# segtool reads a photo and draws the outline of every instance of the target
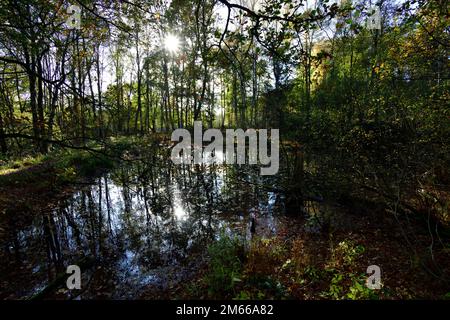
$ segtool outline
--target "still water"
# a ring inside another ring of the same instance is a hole
[[[88,184],[81,185],[69,196],[39,213],[26,212],[18,213],[31,218],[11,220],[4,231],[7,236],[2,237],[0,299],[26,299],[40,293],[42,298],[81,299],[103,298],[134,299],[150,292],[157,296],[159,291],[169,290],[176,285],[193,277],[206,258],[207,247],[214,239],[229,234],[250,241],[249,214],[256,214],[258,223],[257,236],[269,236],[277,232],[284,209],[284,196],[261,186],[267,185],[277,186],[277,176],[263,178],[259,174],[259,169],[246,166],[204,165],[173,165],[164,154],[155,153],[144,159],[129,161],[113,171],[92,178]],[[65,281],[60,281],[61,276],[70,264],[80,265],[82,272],[82,289],[71,291],[65,289]]]

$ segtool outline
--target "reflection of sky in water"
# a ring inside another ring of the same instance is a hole
[[[83,257],[92,256],[108,271],[108,282],[113,282],[113,288],[107,288],[117,298],[138,296],[138,291],[146,286],[161,282],[163,278],[169,276],[165,270],[169,266],[174,266],[197,250],[204,250],[213,238],[217,239],[222,234],[248,237],[248,214],[252,209],[246,206],[256,205],[261,225],[275,231],[276,223],[274,216],[277,193],[259,191],[237,183],[235,177],[243,180],[258,181],[259,176],[249,177],[250,173],[220,164],[197,166],[186,165],[170,167],[167,162],[161,167],[143,164],[124,167],[95,179],[95,183],[77,191],[47,215],[49,221],[43,222],[41,215],[29,226],[16,231],[21,253],[20,258],[23,264],[28,264],[37,279],[20,285],[33,287],[20,292],[27,294],[41,289],[48,279],[48,270],[76,263]],[[82,295],[85,299],[96,295],[88,290]],[[243,196],[255,200],[254,204],[242,200]],[[223,160],[223,153],[217,152],[218,160]],[[14,244],[10,242],[6,245],[13,251]]]
[[[214,152],[208,153],[204,152],[203,155],[203,163],[208,164],[206,165],[219,164],[223,164],[225,160],[224,152],[220,150],[215,150]]]
[[[277,194],[273,192],[269,192],[267,193],[268,197],[267,206],[266,210],[267,210],[266,218],[266,222],[267,226],[271,232],[275,233],[276,231],[276,222],[274,217],[273,214],[274,207],[277,199]]]
[[[181,198],[181,193],[177,185],[174,187],[173,202],[173,208],[175,217],[179,220],[185,220],[187,219],[188,213],[186,209],[183,204],[183,202]]]

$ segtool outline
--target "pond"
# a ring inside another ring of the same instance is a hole
[[[127,161],[114,170],[93,177],[89,183],[81,185],[69,196],[39,213],[24,212],[19,214],[34,217],[19,223],[11,222],[4,232],[10,235],[2,240],[2,297],[7,299],[30,298],[37,294],[44,298],[79,299],[103,298],[108,299],[135,299],[151,291],[157,294],[193,277],[206,259],[207,247],[213,240],[226,234],[250,240],[250,214],[257,216],[257,235],[267,237],[275,234],[283,222],[284,210],[284,194],[268,190],[264,185],[278,186],[279,176],[260,176],[258,167],[231,165],[175,165],[168,161],[166,152],[156,152],[140,159]],[[82,290],[67,290],[61,278],[67,266],[72,264],[79,265],[82,272]]]

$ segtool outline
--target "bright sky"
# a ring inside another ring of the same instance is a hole
[[[112,63],[107,65],[103,65],[102,84],[102,91],[106,90],[107,86],[115,81],[115,77]],[[165,49],[174,54],[181,48],[181,44],[176,34],[169,34],[166,38],[163,43]],[[220,4],[215,7],[215,11],[219,16],[219,21],[216,22],[217,27],[222,31],[225,27],[226,19],[228,10],[224,5]],[[257,11],[266,0],[229,0],[229,2],[242,5],[252,9],[252,10]],[[134,73],[132,60],[136,53],[134,50],[131,56],[122,63],[126,64],[125,81],[129,81],[131,74],[129,73]],[[102,50],[102,55],[104,63],[110,63],[108,57],[111,53],[111,48],[104,47]],[[315,7],[317,0],[307,0],[303,9]],[[154,34],[154,31],[147,30],[147,35],[154,43],[155,37],[151,37],[150,33]],[[328,4],[339,3],[342,1],[352,1],[350,0],[330,0]],[[327,31],[332,33],[334,28],[333,23],[332,23]],[[233,30],[237,27],[229,24],[229,30]],[[237,13],[238,9],[234,9],[233,12]],[[400,4],[404,0],[398,0]],[[321,34],[324,38],[325,33]]]

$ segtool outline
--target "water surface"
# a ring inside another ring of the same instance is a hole
[[[14,218],[3,224],[7,226],[2,238],[1,269],[1,297],[10,299],[29,298],[47,288],[44,298],[82,299],[97,298],[135,299],[147,292],[155,292],[167,290],[192,277],[205,260],[207,245],[219,237],[228,234],[250,241],[249,214],[256,214],[258,223],[257,234],[261,236],[269,236],[277,232],[284,209],[283,195],[260,186],[267,184],[276,185],[277,177],[261,178],[258,167],[214,165],[174,165],[162,155],[155,154],[144,160],[131,161],[112,171],[93,178],[90,184],[81,184],[72,195],[39,213],[20,212],[26,219]],[[72,264],[80,265],[82,272],[82,289],[70,291],[56,279]],[[52,283],[58,284],[54,289]]]

